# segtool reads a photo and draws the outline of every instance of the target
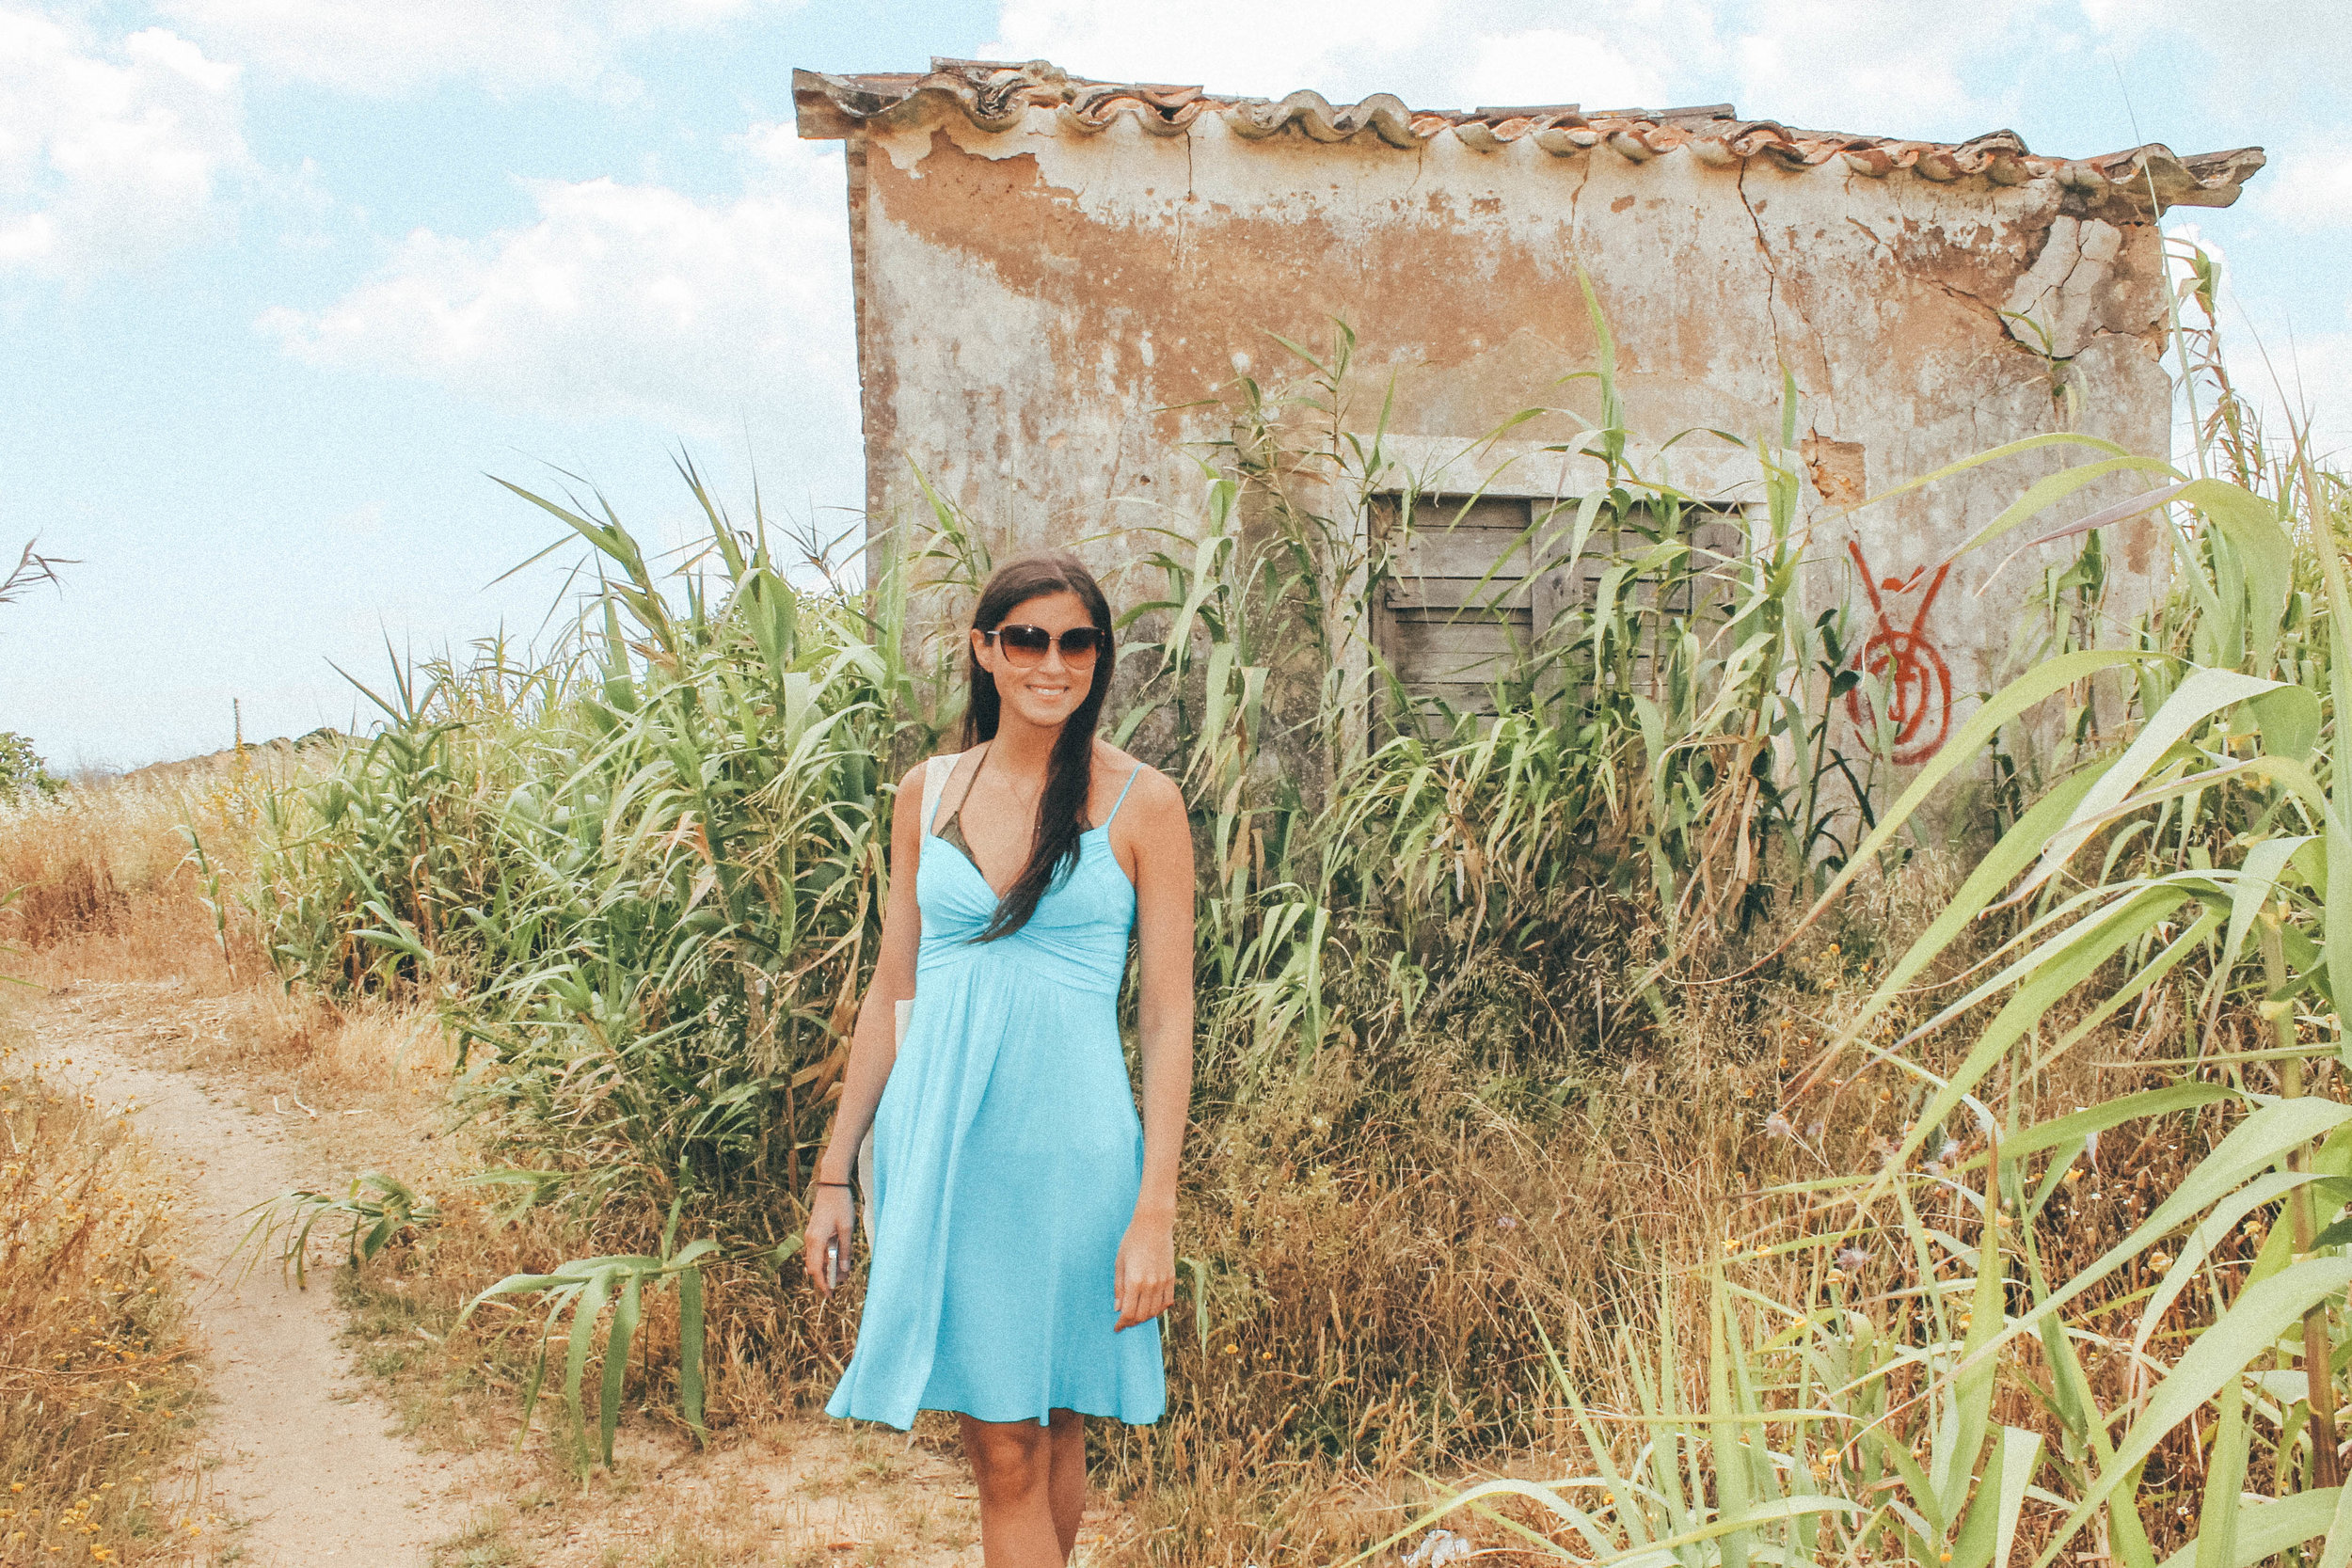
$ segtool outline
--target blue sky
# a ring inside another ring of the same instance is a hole
[[[1053,59],[1081,75],[1184,82],[1270,95],[1311,85],[1340,101],[1389,89],[1420,107],[1578,100],[1590,106],[1718,102],[1800,125],[1950,139],[2011,126],[2040,151],[2098,153],[2153,139],[2186,152],[2261,143],[2274,160],[2235,210],[2172,214],[2228,261],[2238,374],[2263,379],[2256,337],[2333,438],[2352,441],[2352,158],[2340,144],[2352,103],[2352,8],[2328,0],[2239,0],[2220,39],[2198,36],[2215,8],[2167,0],[1015,0],[855,6],[834,0],[167,0],[158,4],[0,3],[0,545],[74,558],[64,587],[0,609],[0,719],[61,766],[129,766],[225,745],[235,698],[256,737],[353,721],[355,694],[332,666],[372,676],[391,646],[426,654],[496,631],[539,635],[560,589],[553,563],[493,582],[553,538],[547,521],[485,476],[546,486],[584,475],[650,540],[683,540],[691,523],[670,454],[689,450],[733,506],[747,509],[755,472],[772,515],[838,530],[862,499],[839,150],[792,136],[789,70],[917,70],[930,54]]]

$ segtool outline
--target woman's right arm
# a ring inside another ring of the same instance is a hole
[[[844,1268],[852,1254],[856,1218],[847,1185],[859,1146],[867,1131],[896,1059],[896,1004],[914,997],[921,923],[914,884],[924,826],[921,820],[925,766],[920,764],[900,781],[893,815],[890,881],[878,961],[856,1019],[834,1124],[816,1173],[804,1247],[804,1265],[820,1292],[831,1293],[824,1268],[828,1243],[834,1245]]]

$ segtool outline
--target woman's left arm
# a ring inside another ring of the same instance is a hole
[[[1118,1254],[1115,1283],[1119,1330],[1152,1320],[1173,1305],[1175,1279],[1173,1233],[1181,1145],[1187,1125],[1194,1020],[1195,867],[1186,810],[1180,787],[1152,769],[1137,783],[1125,811],[1132,815],[1140,978],[1138,1015],[1142,1076],[1143,1167],[1139,1200]]]

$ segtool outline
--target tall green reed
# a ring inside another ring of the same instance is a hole
[[[2186,1541],[2166,1562],[2213,1568],[2304,1554],[2339,1565],[2352,1550],[2338,1417],[2351,1357],[2352,1113],[2322,1082],[2348,1060],[2332,978],[2352,964],[2352,815],[2332,754],[2352,662],[2344,483],[2312,462],[2304,438],[2274,450],[2217,378],[2222,398],[2203,432],[2222,458],[2199,478],[2082,437],[2043,437],[2093,452],[2032,487],[1969,545],[1989,546],[2101,477],[2139,472],[2147,492],[2040,536],[2039,544],[2132,525],[2158,531],[2174,560],[2173,594],[2118,647],[2062,650],[1994,696],[1891,807],[1812,909],[1817,917],[1885,849],[1930,796],[2031,714],[2106,675],[2125,678],[2136,721],[2089,740],[1976,863],[1958,894],[1799,1074],[1773,1123],[1796,1128],[1870,1082],[1915,1113],[1872,1167],[1771,1193],[1791,1234],[1770,1250],[1809,1263],[1797,1296],[1743,1291],[1722,1259],[1684,1260],[1709,1279],[1710,1359],[1703,1374],[1677,1370],[1671,1290],[1650,1323],[1641,1418],[1594,1414],[1555,1363],[1591,1470],[1547,1485],[1499,1481],[1460,1494],[1436,1514],[1532,1504],[1511,1528],[1558,1556],[1618,1562],[1739,1563],[1755,1557],[2047,1565],[2068,1550],[2153,1566],[2158,1538]],[[2136,1173],[2153,1206],[2123,1237],[2065,1274],[2052,1271],[2100,1196],[2083,1186],[2135,1178],[2099,1162],[2099,1135],[2148,1118],[2185,1150],[2158,1186]],[[2127,1018],[2157,1088],[2037,1118],[2038,1085]],[[1955,994],[1912,1028],[1886,1027],[1965,938],[1993,930]],[[1929,1046],[1959,1052],[1949,1069],[1930,1068]]]
[[[878,925],[891,776],[939,740],[961,701],[948,663],[906,641],[986,573],[987,540],[940,497],[919,543],[886,537],[856,589],[818,560],[785,562],[762,516],[739,531],[686,467],[708,537],[666,572],[607,507],[521,493],[588,546],[600,577],[570,642],[544,659],[496,642],[364,686],[385,722],[324,780],[272,800],[262,909],[282,970],[327,986],[409,988],[440,1003],[463,1040],[499,1064],[471,1080],[477,1105],[520,1142],[578,1162],[588,1189],[791,1191],[822,1122]],[[1804,882],[1838,809],[1822,781],[1850,764],[1827,740],[1827,704],[1842,693],[1830,626],[1795,614],[1794,402],[1756,451],[1758,505],[1736,551],[1700,560],[1680,519],[1691,498],[1634,462],[1603,322],[1597,417],[1565,447],[1602,463],[1606,487],[1537,516],[1542,549],[1601,560],[1608,586],[1593,604],[1569,603],[1499,683],[1499,719],[1398,723],[1406,700],[1385,672],[1370,609],[1416,532],[1451,526],[1352,407],[1354,341],[1343,327],[1289,388],[1237,384],[1232,438],[1206,464],[1200,520],[1152,531],[1126,584],[1130,642],[1112,731],[1183,782],[1202,847],[1201,958],[1212,1016],[1205,1082],[1243,1086],[1336,1040],[1403,1028],[1490,951],[1526,956],[1568,898],[1589,893],[1655,910],[1659,957],[1763,907],[1773,877]],[[1667,583],[1699,576],[1725,613],[1695,626],[1620,591],[1638,568]],[[1374,495],[1402,496],[1396,526],[1375,538],[1360,523]],[[1381,977],[1372,1007],[1341,997],[1333,968]],[[1622,559],[1596,542],[1637,539]]]
[[[1602,323],[1601,366],[1560,393],[1577,434],[1557,448],[1597,467],[1606,483],[1531,513],[1530,544],[1548,559],[1591,560],[1602,590],[1562,602],[1495,681],[1491,718],[1420,710],[1385,665],[1372,608],[1412,541],[1466,515],[1394,457],[1343,328],[1286,386],[1236,385],[1232,437],[1205,462],[1200,519],[1148,532],[1117,593],[1131,608],[1112,732],[1184,784],[1200,849],[1201,1122],[1213,1134],[1281,1088],[1319,1079],[1405,1094],[1425,1053],[1442,1049],[1528,1088],[1534,1118],[1573,1095],[1582,1061],[1673,1022],[1701,979],[1775,936],[1773,914],[1825,901],[1899,860],[1920,802],[1997,742],[2056,784],[2011,791],[2007,838],[1837,1044],[1919,1085],[1904,1168],[2037,1024],[1941,1080],[1864,1033],[1971,932],[1995,930],[1994,974],[1934,1027],[1961,1028],[2013,992],[2049,1009],[2126,961],[2151,978],[2068,1019],[2070,1048],[2203,949],[2245,838],[2293,817],[2316,841],[2308,800],[2249,763],[2320,738],[2338,659],[2314,646],[2327,570],[2279,517],[2280,494],[2176,476],[2112,449],[2039,483],[1977,544],[1990,545],[2104,476],[2140,471],[2167,482],[2155,498],[2044,536],[2055,543],[2153,515],[2184,565],[2182,599],[2121,649],[2091,647],[2070,618],[2055,658],[1999,698],[1886,815],[1872,815],[1882,764],[1832,721],[1862,681],[1838,612],[1804,614],[1793,391],[1774,430],[1719,441],[1755,465],[1735,543],[1705,550],[1666,453],[1633,438]],[[807,548],[793,561],[757,513],[739,530],[687,468],[709,536],[679,562],[657,562],[601,502],[533,496],[603,574],[565,646],[535,659],[498,644],[393,674],[381,732],[310,785],[272,799],[260,908],[283,971],[331,987],[401,989],[437,1003],[474,1054],[462,1096],[515,1162],[500,1177],[649,1237],[678,1212],[750,1257],[787,1243],[879,929],[891,782],[959,717],[953,667],[918,640],[986,576],[991,541],[939,495],[920,534],[883,536],[855,585]],[[1965,1417],[1899,1525],[1913,1544],[1979,1528],[1948,1479],[1989,1462],[1969,1336],[1924,1273],[1869,1331],[1901,1364],[1902,1411]],[[1301,1412],[1235,1404],[1237,1432],[1296,1424],[1350,1451],[1413,1422],[1524,1442],[1537,1418],[1509,1388],[1540,1344],[1534,1324],[1483,1327],[1455,1349],[1502,1369],[1422,1411],[1401,1366]],[[2121,714],[2054,753],[2035,737],[2034,705],[2120,673],[2142,720],[2125,768]],[[1733,1519],[1767,1487],[1717,1497],[1718,1414],[1673,1462],[1691,1485],[1654,1540]],[[1262,1290],[1237,1232],[1187,1258],[1188,1309],[1204,1323]],[[1890,1257],[1913,1180],[1874,1172],[1835,1198],[1857,1218],[1839,1240]],[[2320,975],[2321,919],[2312,911],[2276,923],[2284,973]],[[2103,901],[2072,882],[2074,848],[2149,887]],[[1725,1307],[1713,1321],[1775,1370],[1807,1339],[1735,1326]],[[2044,596],[2096,594],[2100,556],[2089,543]],[[1971,927],[2052,846],[2067,849],[2025,898]],[[1454,1112],[1428,1111],[1415,1160],[1441,1163]],[[1503,990],[1525,998],[1592,990],[1594,1006],[1495,1008]],[[2019,1263],[1985,1289],[2007,1306],[2032,1270]],[[2200,747],[2249,764],[2225,776],[2189,764]],[[2060,436],[2006,448],[1989,460],[2086,441]],[[1713,610],[1674,614],[1677,584]]]
[[[684,474],[710,526],[703,549],[665,575],[609,510],[530,496],[591,546],[606,574],[566,649],[536,663],[487,643],[473,657],[397,669],[377,700],[386,723],[325,777],[272,802],[261,905],[280,966],[292,976],[338,987],[404,989],[439,1005],[468,1051],[488,1057],[467,1081],[468,1102],[517,1148],[561,1165],[588,1201],[627,1190],[661,1203],[681,1190],[706,1199],[797,1191],[822,1124],[878,918],[886,758],[936,730],[895,639],[904,618],[838,585],[822,559],[792,561],[760,517],[738,531],[689,467]]]

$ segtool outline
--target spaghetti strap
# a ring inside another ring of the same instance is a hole
[[[1120,794],[1115,801],[1112,812],[1105,817],[1102,826],[1106,830],[1115,818],[1127,795],[1141,770],[1141,764],[1136,768],[1131,771],[1129,778]]]

